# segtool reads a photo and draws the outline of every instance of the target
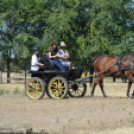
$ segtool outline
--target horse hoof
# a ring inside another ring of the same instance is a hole
[[[107,97],[105,94],[104,98],[108,98]]]
[[[94,96],[95,95],[91,95],[89,96],[93,98]]]

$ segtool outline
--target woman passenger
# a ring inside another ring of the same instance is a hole
[[[57,49],[56,45],[57,47],[57,42],[53,40],[52,42],[51,40],[49,51],[49,57],[54,65],[55,66],[56,66],[63,72],[67,71],[66,70],[64,66],[59,62],[57,57],[63,57],[61,56],[56,52],[58,52]]]
[[[71,62],[66,59],[70,58],[70,57],[69,53],[67,49],[68,45],[66,45],[64,41],[61,41],[60,44],[60,51],[59,49],[58,54],[62,55],[61,56],[59,59],[59,60],[61,63],[63,65],[69,69],[70,70],[71,69],[75,69],[75,68],[72,63],[73,62]]]

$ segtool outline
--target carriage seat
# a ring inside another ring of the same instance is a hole
[[[43,57],[44,65],[44,69],[53,69],[54,67],[54,66],[51,60],[48,56],[44,55]]]
[[[58,67],[54,66],[54,65],[51,60],[47,55],[45,55],[43,56],[44,66],[44,70],[45,70],[49,69],[47,70],[51,69],[60,71],[60,69]]]

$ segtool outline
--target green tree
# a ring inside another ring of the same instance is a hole
[[[31,54],[31,48],[35,42],[40,48],[40,52],[42,55],[47,53],[49,45],[52,40],[57,40],[59,44],[59,42],[63,40],[69,45],[69,50],[71,57],[82,57],[80,56],[88,57],[90,59],[95,56],[106,54],[118,55],[129,52],[134,51],[134,27],[133,22],[134,18],[133,14],[134,10],[133,5],[133,1],[131,0],[123,1],[125,0],[89,0],[57,0],[56,1],[50,0],[12,0],[1,0],[0,5],[0,49],[2,52],[2,56],[5,61],[7,65],[7,69],[10,70],[10,63],[14,57],[15,59],[14,63],[22,68],[25,66],[25,62],[30,64]],[[83,59],[87,62],[90,60]]]

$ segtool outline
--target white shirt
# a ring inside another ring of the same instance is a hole
[[[39,69],[39,66],[34,63],[38,63],[38,58],[35,54],[33,55],[32,56],[31,65],[35,65],[33,66],[31,66],[31,70],[36,71]]]

